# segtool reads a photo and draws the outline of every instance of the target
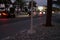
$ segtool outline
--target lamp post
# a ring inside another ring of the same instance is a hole
[[[33,28],[33,0],[31,0],[31,27],[29,31],[28,29],[28,33],[30,33],[31,34],[36,32]]]

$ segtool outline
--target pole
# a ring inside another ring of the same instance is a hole
[[[33,0],[31,0],[32,4],[31,2],[31,27],[29,31],[28,29],[28,33],[31,34],[36,32],[33,28]]]
[[[32,0],[31,7],[31,31],[33,28],[33,0]]]

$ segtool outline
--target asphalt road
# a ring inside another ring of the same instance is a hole
[[[0,19],[0,39],[11,35],[15,35],[17,31],[18,32],[22,30],[29,29],[31,25],[30,26],[31,22],[31,18],[30,17],[27,17],[23,18],[6,18]],[[35,26],[35,23],[39,23],[38,20],[39,19],[40,21],[42,17],[35,17],[33,18],[34,20],[33,21]],[[41,22],[42,22],[42,21],[41,20]]]
[[[0,25],[2,25],[10,23],[14,23],[19,21],[30,20],[32,18],[28,17],[20,17],[16,18],[0,18]],[[57,22],[55,23],[60,23],[60,14],[53,14],[52,21]],[[45,17],[45,15],[43,16],[39,16],[41,17]],[[33,18],[37,18],[39,17],[35,17]]]
[[[32,17],[19,17],[15,18],[0,18],[0,25],[2,25],[10,23],[14,23],[19,21],[30,20],[31,18]],[[39,16],[36,16],[32,18],[36,18]]]
[[[0,25],[9,24],[7,23],[12,23],[25,20],[30,19],[27,17],[25,18],[0,18]]]
[[[22,31],[29,29],[31,25],[30,26],[31,21],[29,17],[25,17],[27,18],[14,18],[4,19],[0,19],[0,39],[4,38],[11,35],[15,35],[17,32]],[[34,17],[33,22],[34,27],[37,23],[39,24],[44,22],[45,18],[45,16],[42,16],[38,17]],[[53,21],[57,23],[60,23],[59,19],[60,21],[60,14],[54,14],[52,18]]]

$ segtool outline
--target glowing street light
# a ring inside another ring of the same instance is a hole
[[[41,12],[43,10],[43,6],[39,6],[38,8]]]

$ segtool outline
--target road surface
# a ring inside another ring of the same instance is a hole
[[[15,35],[17,32],[26,30],[30,29],[31,25],[30,26],[31,21],[32,20],[28,17],[24,18],[14,18],[4,19],[0,19],[0,23],[1,21],[0,26],[0,39],[1,39],[8,36],[13,35]],[[38,22],[38,24],[43,23],[45,23],[45,16],[39,16],[41,17],[32,18],[34,19],[33,22],[33,26],[35,26]],[[59,17],[60,14],[54,14],[52,18],[54,22],[59,23],[60,23],[60,21],[57,20],[60,20],[60,15]]]

